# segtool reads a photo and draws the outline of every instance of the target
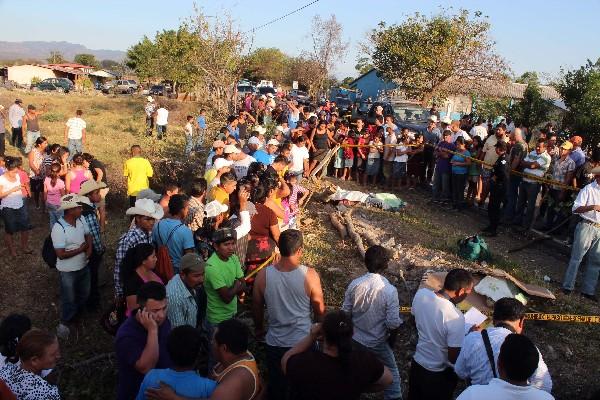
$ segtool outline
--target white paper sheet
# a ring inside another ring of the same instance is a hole
[[[465,335],[469,333],[469,331],[473,325],[479,325],[484,322],[488,317],[475,307],[471,307],[464,315],[465,319]]]

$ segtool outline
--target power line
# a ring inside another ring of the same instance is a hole
[[[248,32],[254,32],[280,20],[281,20],[298,12],[316,3],[321,0],[315,0],[303,6],[282,16],[272,20],[264,24],[257,27],[255,27],[247,31]]]

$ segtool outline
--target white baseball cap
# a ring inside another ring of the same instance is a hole
[[[235,145],[229,144],[224,147],[224,152],[225,154],[229,154],[231,153],[236,154],[241,152]]]
[[[228,210],[228,206],[219,202],[218,200],[214,200],[214,201],[208,203],[205,207],[204,212],[206,217],[211,218],[217,217],[219,215],[227,211]]]
[[[218,158],[214,161],[213,166],[216,170],[218,170],[224,167],[228,167],[232,165],[234,163],[231,161],[221,157],[222,158]]]
[[[432,115],[429,117],[429,121],[431,121],[435,123],[436,121],[437,123],[437,117],[436,115]]]
[[[280,145],[279,141],[278,141],[275,139],[270,139],[267,143],[267,145],[271,145],[278,146]]]
[[[257,136],[253,136],[249,138],[248,143],[248,144],[259,145],[260,145],[260,141]]]

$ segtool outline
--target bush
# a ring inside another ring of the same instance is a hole
[[[56,122],[65,121],[66,119],[65,115],[61,113],[49,112],[47,112],[40,117],[42,120],[50,122]]]

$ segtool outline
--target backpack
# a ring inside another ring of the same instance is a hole
[[[182,223],[175,227],[174,227],[168,235],[167,240],[162,244],[157,241],[156,246],[156,252],[157,260],[156,267],[154,272],[164,281],[162,282],[167,282],[173,277],[174,273],[172,261],[170,255],[169,256],[168,244],[173,235],[183,224]],[[158,240],[162,241],[162,238],[160,234],[160,221],[157,227],[157,232]]]
[[[53,245],[51,234],[46,237],[43,243],[41,254],[44,261],[45,261],[49,268],[53,269],[56,268],[57,261],[57,257],[55,249]],[[61,223],[57,221],[57,223],[63,228],[63,232],[66,234],[65,228]]]
[[[468,237],[458,240],[458,254],[461,258],[472,261],[485,261],[489,260],[491,254],[486,243],[482,238],[477,235],[472,236]]]

